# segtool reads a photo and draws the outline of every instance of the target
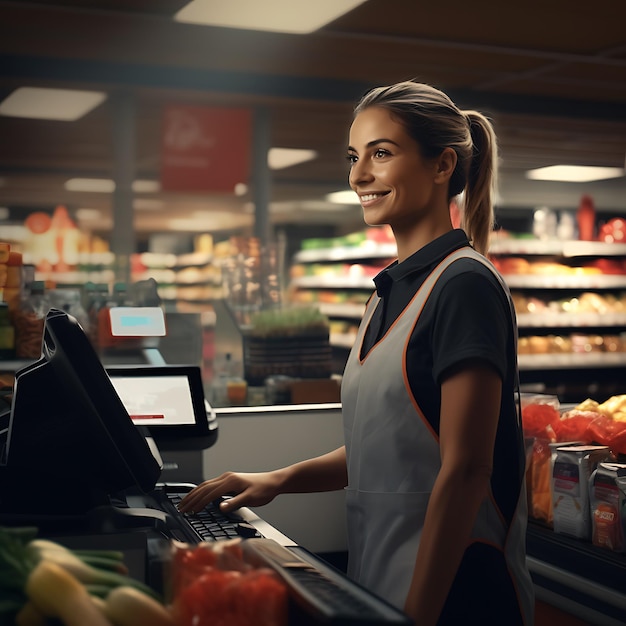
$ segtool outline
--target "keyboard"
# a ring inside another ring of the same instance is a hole
[[[163,494],[176,509],[178,515],[182,517],[189,526],[192,532],[192,540],[199,541],[217,541],[239,537],[244,538],[261,537],[260,533],[240,516],[232,513],[227,514],[221,511],[219,504],[221,500],[212,502],[201,511],[194,513],[179,513],[177,507],[185,494],[167,491]]]
[[[217,541],[230,539],[238,537],[245,538],[262,537],[256,528],[247,522],[237,513],[224,513],[218,508],[221,500],[212,502],[201,511],[194,513],[182,513],[178,511],[178,505],[189,490],[177,490],[173,488],[161,488],[154,492],[154,496],[161,506],[163,510],[178,522],[176,526],[170,526],[168,532],[174,539],[190,543],[197,543],[205,541]]]

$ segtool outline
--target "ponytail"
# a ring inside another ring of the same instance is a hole
[[[465,111],[464,114],[468,122],[473,146],[472,154],[467,173],[467,180],[465,190],[464,207],[461,225],[478,252],[485,254],[488,249],[490,233],[494,224],[494,215],[493,202],[495,193],[497,174],[497,142],[495,133],[491,124],[485,116],[475,111]]]

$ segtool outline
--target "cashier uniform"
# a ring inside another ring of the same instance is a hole
[[[370,299],[346,365],[342,385],[342,406],[349,482],[346,491],[349,560],[348,575],[402,610],[408,593],[430,493],[440,468],[439,432],[440,380],[449,368],[467,359],[483,359],[498,370],[503,380],[502,402],[496,439],[490,496],[483,501],[468,544],[438,624],[466,624],[474,616],[483,624],[506,624],[510,626],[532,624],[534,603],[532,585],[525,560],[526,505],[523,442],[515,399],[516,371],[516,334],[508,291],[489,262],[471,248],[464,232],[458,229],[441,236],[399,264],[394,262],[374,279],[378,291]]]

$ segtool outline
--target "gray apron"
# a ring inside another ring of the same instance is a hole
[[[467,247],[452,252],[430,274],[407,307],[383,337],[361,361],[359,356],[366,328],[380,299],[374,294],[369,302],[345,368],[342,385],[342,408],[347,459],[348,485],[346,492],[349,560],[348,573],[352,578],[398,607],[403,608],[411,581],[430,494],[440,468],[440,454],[438,438],[411,393],[406,373],[406,350],[411,335],[426,301],[436,282],[447,267],[459,258],[474,258],[490,268],[508,293],[500,276],[482,255]],[[526,495],[522,484],[515,520],[508,530],[491,497],[483,501],[472,532],[472,539],[485,541],[502,548],[517,589],[526,623],[531,624],[534,607],[532,585],[525,563]]]

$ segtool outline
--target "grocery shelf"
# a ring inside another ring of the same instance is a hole
[[[570,240],[572,241],[528,239],[496,239],[489,246],[489,255],[545,255],[569,257],[588,256],[597,256],[601,257],[614,256],[626,256],[626,244]]]
[[[626,326],[626,313],[603,313],[585,312],[577,313],[555,312],[548,312],[544,313],[521,313],[517,314],[517,322],[519,328],[538,328],[561,327],[609,327]]]
[[[372,241],[356,246],[339,246],[331,248],[304,250],[298,251],[294,256],[294,262],[301,263],[306,263],[336,261],[343,261],[363,259],[374,259],[395,258],[397,255],[397,249],[395,244],[380,244]]]
[[[365,304],[343,303],[319,303],[318,307],[321,313],[330,317],[354,318],[360,320],[365,310]]]
[[[374,285],[373,278],[369,277],[359,276],[340,275],[336,276],[332,275],[327,275],[323,276],[306,276],[295,278],[291,281],[292,286],[301,288],[316,289],[334,288],[341,289],[361,289],[374,290]]]
[[[569,369],[578,368],[583,369],[617,367],[626,367],[626,353],[588,352],[590,353],[557,353],[535,354],[520,354],[518,357],[519,370],[548,370]]]
[[[574,274],[553,274],[549,275],[533,274],[506,274],[502,276],[510,289],[586,289],[626,289],[626,275],[600,274],[590,274],[586,275]]]

